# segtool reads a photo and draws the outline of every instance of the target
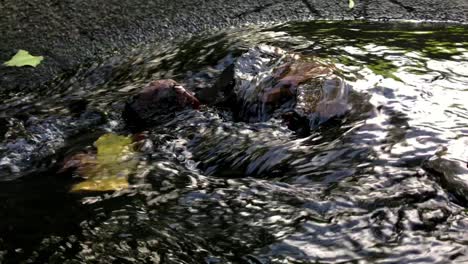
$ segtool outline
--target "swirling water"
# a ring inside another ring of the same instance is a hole
[[[106,114],[105,122],[88,122],[85,129],[59,140],[60,150],[39,163],[38,170],[22,177],[6,177],[0,183],[0,260],[5,263],[377,263],[468,263],[468,204],[464,192],[463,170],[455,174],[461,181],[444,181],[443,173],[423,169],[423,164],[445,147],[456,146],[465,150],[468,144],[468,27],[461,25],[414,23],[340,22],[305,22],[234,29],[186,40],[166,46],[156,45],[140,48],[130,55],[111,58],[85,67],[45,85],[43,89],[2,94],[1,117],[11,123],[34,120],[62,119],[83,107]],[[199,111],[184,111],[165,123],[149,129],[147,136],[151,143],[130,179],[130,188],[121,191],[101,193],[69,193],[70,186],[77,181],[69,175],[57,172],[63,156],[91,144],[101,134],[109,131],[125,134],[120,117],[123,101],[151,79],[174,78],[195,92],[212,85],[221,70],[245,50],[261,43],[274,45],[308,57],[318,57],[335,64],[359,96],[351,98],[354,107],[345,117],[325,123],[305,138],[298,137],[275,119],[259,123],[235,122],[225,107],[205,107]],[[11,128],[5,125],[0,151],[5,157]],[[466,169],[467,151],[462,151],[457,158]],[[53,137],[62,137],[62,133],[48,133]],[[77,117],[71,123],[82,121]]]

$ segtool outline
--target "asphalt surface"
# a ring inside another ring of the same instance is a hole
[[[28,50],[34,55],[42,55],[46,59],[37,68],[25,67],[19,68],[0,66],[0,91],[13,91],[41,84],[62,73],[76,69],[81,64],[110,56],[116,52],[125,53],[136,45],[156,41],[161,42],[187,35],[250,23],[297,20],[320,19],[400,19],[437,20],[463,22],[468,22],[468,0],[355,0],[356,6],[352,9],[348,9],[348,0],[177,0],[79,0],[0,0],[0,63],[6,61],[20,49]]]

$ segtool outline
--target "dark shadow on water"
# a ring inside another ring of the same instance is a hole
[[[0,197],[1,201],[0,208],[0,231],[3,244],[0,248],[8,250],[3,263],[18,263],[22,260],[24,261],[41,242],[45,238],[53,236],[66,237],[72,234],[78,235],[80,230],[80,222],[91,215],[77,200],[75,196],[69,194],[68,189],[70,185],[70,180],[57,178],[57,176],[52,174],[47,174],[43,175],[35,175],[11,182],[2,182],[0,185]],[[75,249],[71,248],[69,253],[72,254]]]

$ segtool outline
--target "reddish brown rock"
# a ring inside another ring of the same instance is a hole
[[[195,109],[199,109],[200,103],[192,94],[175,81],[170,79],[152,81],[128,102],[126,104],[123,115],[124,119],[131,125],[143,125],[153,122],[157,117],[174,113],[188,108]]]
[[[273,116],[282,117],[293,131],[306,131],[307,127],[312,128],[332,118],[344,115],[349,110],[348,97],[350,87],[340,75],[335,66],[317,58],[307,58],[301,59],[300,56],[272,46],[261,45],[251,49],[238,58],[234,66],[234,85],[233,89],[236,98],[238,109],[235,113],[236,118],[242,121],[251,122],[265,121]],[[306,132],[302,132],[299,134],[307,134]]]
[[[71,156],[66,157],[63,162],[63,164],[59,172],[60,173],[67,171],[76,171],[79,175],[83,175],[85,171],[89,170],[90,167],[93,167],[97,165],[97,163],[96,154],[94,153],[88,152],[90,153],[78,153]]]
[[[297,90],[300,85],[309,82],[314,79],[329,76],[333,74],[333,68],[329,65],[317,62],[296,62],[292,63],[288,63],[276,69],[272,76],[278,81],[273,87],[265,89],[262,100],[263,103],[273,103],[287,100],[296,99]]]

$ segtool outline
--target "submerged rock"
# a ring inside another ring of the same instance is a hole
[[[200,105],[199,101],[189,92],[183,88],[180,84],[173,80],[169,79],[157,80],[152,82],[144,88],[127,102],[122,116],[130,126],[143,127],[151,123],[157,117],[168,115],[187,108],[198,109]]]
[[[349,107],[347,102],[350,86],[340,77],[336,74],[337,70],[333,66],[317,60],[303,60],[297,55],[288,53],[282,49],[265,45],[260,45],[243,54],[236,62],[234,66],[234,91],[239,108],[237,113],[240,120],[250,122],[266,121],[273,116],[279,116],[289,112],[295,112],[298,116],[309,119],[309,126],[312,127],[333,117],[342,115],[347,112]],[[298,125],[294,123],[291,127]]]
[[[226,101],[232,98],[232,93],[234,86],[234,64],[232,63],[225,67],[223,71],[219,74],[213,84],[203,88],[196,94],[197,98],[204,104],[217,105],[222,105],[226,103]]]
[[[204,98],[203,102],[217,104],[223,101],[222,97],[229,98],[227,106],[233,108],[234,121],[262,122],[274,117],[283,118],[290,129],[301,135],[308,135],[310,128],[333,117],[343,115],[348,109],[348,100],[349,86],[335,73],[336,69],[332,66],[316,60],[302,60],[299,56],[271,46],[261,45],[246,52],[222,72],[211,90],[202,91],[198,94]],[[0,177],[20,176],[30,171],[36,170],[42,166],[35,163],[45,161],[67,145],[66,141],[72,137],[97,127],[105,120],[103,114],[86,110],[88,102],[83,100],[72,101],[67,113],[52,115],[42,120],[32,117],[24,121],[11,119],[9,125],[0,127],[0,134],[4,138],[0,146]],[[154,126],[175,122],[178,115],[184,115],[184,110],[200,109],[200,101],[191,93],[174,80],[164,79],[151,82],[138,93],[125,103],[122,116],[131,130],[138,131],[152,126],[152,130],[158,129]],[[186,123],[187,127],[177,132],[181,137],[196,138],[202,134],[211,135],[199,129],[202,121]],[[67,166],[81,161],[81,169],[94,165],[92,155],[74,157]],[[206,121],[207,130],[220,131],[220,124]],[[265,135],[275,133],[270,127]],[[247,137],[244,141],[248,142],[252,140]]]
[[[42,168],[46,168],[50,167],[48,159],[56,154],[62,149],[67,146],[66,142],[80,134],[85,133],[105,123],[106,118],[104,114],[98,111],[87,111],[76,117],[70,116],[66,114],[52,116],[42,119],[32,116],[24,120],[16,118],[9,118],[7,131],[5,132],[4,139],[0,144],[0,180],[5,180],[17,178]]]
[[[439,178],[440,181],[444,187],[460,199],[464,200],[464,202],[468,201],[468,139],[464,138],[461,138],[450,145],[441,149],[435,155],[424,162],[423,167],[430,172],[436,174]]]
[[[176,112],[186,109],[198,109],[201,103],[231,108],[234,118],[239,121],[254,122],[261,122],[266,121],[272,117],[283,117],[289,128],[305,136],[311,128],[331,118],[342,115],[349,110],[348,97],[350,88],[338,74],[333,65],[327,64],[316,59],[312,60],[302,59],[297,55],[278,48],[266,45],[261,45],[251,49],[239,57],[235,62],[225,66],[215,82],[197,92],[196,97],[175,81],[170,79],[153,81],[127,102],[122,115],[129,127],[139,129],[160,123],[166,117],[173,117]]]

